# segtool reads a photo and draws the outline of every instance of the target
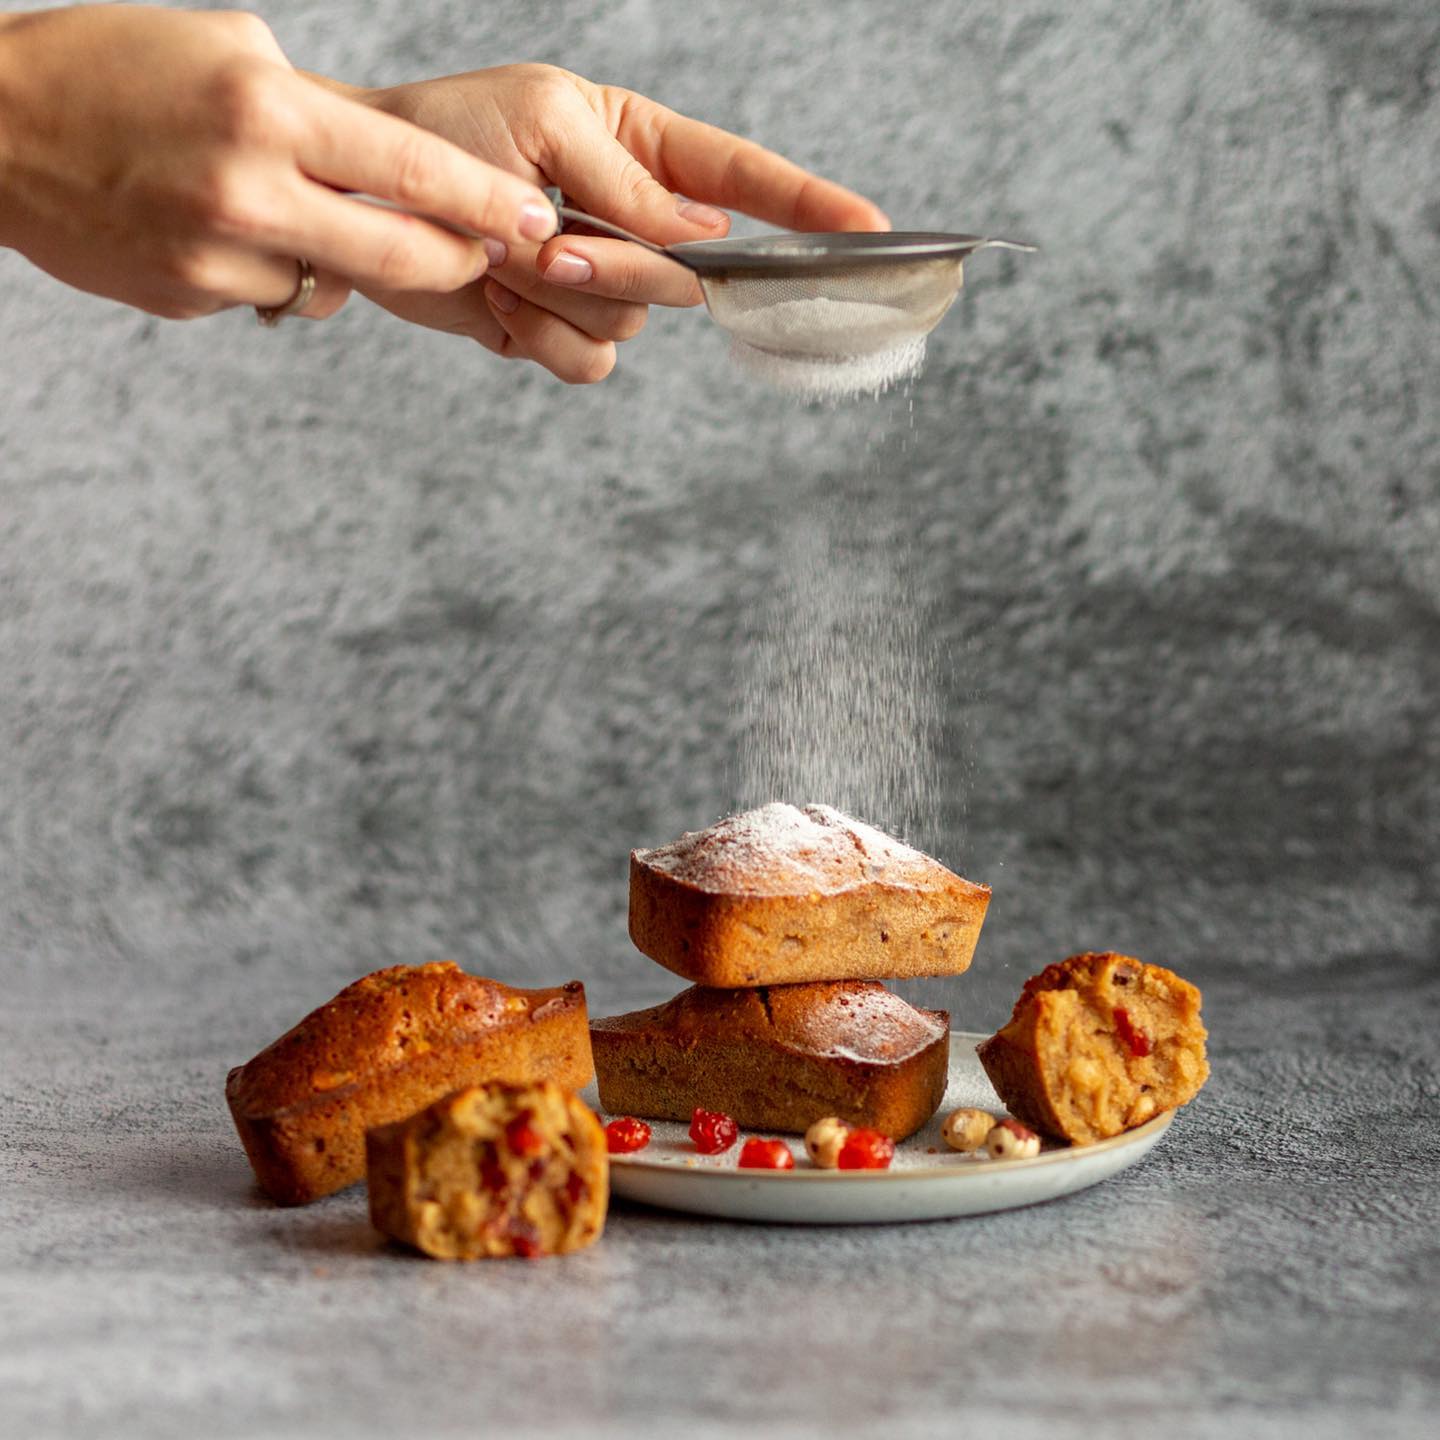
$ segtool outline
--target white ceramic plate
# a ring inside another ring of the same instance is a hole
[[[698,1156],[682,1123],[654,1121],[652,1141],[643,1152],[611,1158],[611,1188],[616,1195],[658,1207],[739,1220],[798,1223],[886,1223],[976,1215],[1048,1201],[1093,1186],[1141,1160],[1169,1126],[1170,1111],[1121,1136],[1086,1147],[1050,1145],[1033,1159],[998,1161],[948,1151],[939,1128],[949,1110],[968,1105],[1005,1113],[974,1052],[981,1035],[952,1031],[948,1089],[939,1111],[921,1131],[900,1144],[889,1171],[826,1171],[810,1165],[799,1137],[784,1136],[796,1157],[796,1169],[786,1172],[740,1170],[737,1165],[740,1143],[721,1156]],[[584,1098],[599,1105],[593,1085]]]

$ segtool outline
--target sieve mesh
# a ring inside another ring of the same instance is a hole
[[[699,278],[710,316],[740,342],[774,354],[830,359],[867,355],[889,350],[929,334],[955,299],[963,281],[962,261],[952,256],[806,272],[790,268],[782,271],[746,270],[703,274]]]

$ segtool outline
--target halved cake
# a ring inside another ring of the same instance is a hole
[[[584,1248],[601,1236],[608,1203],[608,1155],[604,1130],[595,1114],[571,1093],[548,1081],[535,1085],[491,1084],[462,1088],[405,1120],[371,1130],[367,1137],[367,1173],[371,1222],[382,1232],[438,1259],[466,1259],[559,1254]]]
[[[602,1108],[608,1113],[687,1121],[696,1107],[726,1112],[743,1128],[803,1134],[813,1122],[827,1115],[901,1139],[919,1129],[941,1104],[948,1076],[949,1018],[945,1012],[918,1009],[876,982],[840,981],[719,990],[695,985],[661,1006],[592,1021],[591,1037]]]
[[[556,988],[520,989],[463,972],[452,962],[384,968],[351,984],[227,1078],[226,1095],[239,1135],[261,1187],[280,1204],[306,1203],[354,1183],[365,1174],[364,1131],[410,1115],[457,1087],[482,1081],[534,1082],[550,1078],[570,1091],[584,1087],[593,1074],[583,985],[577,981]]]
[[[631,852],[629,931],[641,952],[690,981],[713,987],[763,986],[814,980],[869,979],[960,974],[969,966],[990,897],[990,888],[963,879],[932,858],[828,806],[774,803],[731,817],[660,848]]]
[[[1073,955],[1027,981],[1008,1024],[978,1047],[978,1055],[998,1095],[1019,1120],[1050,1135],[1082,1145],[1121,1133],[1193,1098],[1209,1075],[1199,989],[1167,969],[1112,952]]]

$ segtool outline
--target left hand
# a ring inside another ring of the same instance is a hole
[[[538,184],[554,184],[579,208],[661,244],[724,236],[731,222],[719,206],[735,209],[772,224],[795,230],[885,230],[890,222],[872,202],[836,184],[820,178],[761,146],[677,113],[626,89],[597,85],[556,67],[526,63],[374,91],[343,89],[350,97],[431,130],[489,163]],[[696,278],[680,266],[629,242],[567,231],[538,246],[512,243],[507,260],[478,283],[447,294],[402,294],[363,287],[365,293],[404,319],[473,338],[498,354],[533,359],[569,383],[603,380],[615,364],[615,343],[639,333],[648,305],[691,306],[702,300]]]

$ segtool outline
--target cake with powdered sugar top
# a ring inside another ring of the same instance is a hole
[[[881,831],[826,805],[797,806],[775,802],[724,819],[702,831],[689,832],[667,846],[634,852],[641,861],[655,871],[713,893],[787,894],[806,889],[831,894],[891,874],[902,884],[919,869],[948,874],[939,863]]]
[[[658,848],[631,853],[630,934],[637,947],[652,959],[697,984],[725,987],[757,986],[815,980],[871,979],[959,974],[969,966],[989,899],[989,888],[960,878],[935,859],[828,806],[773,803],[731,817]]]

